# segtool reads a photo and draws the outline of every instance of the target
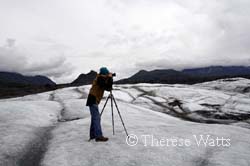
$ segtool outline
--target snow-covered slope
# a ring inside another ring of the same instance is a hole
[[[138,139],[137,145],[130,147],[127,143],[135,143],[135,137],[131,136],[126,143],[126,136],[118,115],[115,110],[115,135],[112,135],[112,129],[110,103],[106,108],[102,117],[102,126],[105,135],[111,139],[105,143],[88,142],[90,117],[88,108],[85,106],[87,94],[90,86],[75,87],[62,89],[51,92],[0,101],[0,165],[18,165],[22,166],[37,165],[51,166],[60,165],[64,166],[107,165],[185,165],[250,165],[250,134],[249,130],[250,106],[249,92],[250,80],[238,78],[233,80],[221,80],[194,85],[175,85],[147,84],[125,85],[115,86],[113,93],[116,99],[129,134],[135,134]],[[98,107],[102,108],[105,98]],[[201,138],[205,138],[205,142],[199,142]]]

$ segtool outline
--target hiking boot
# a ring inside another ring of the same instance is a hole
[[[95,141],[98,142],[104,142],[108,141],[108,138],[106,137],[100,136],[102,137],[95,138]]]

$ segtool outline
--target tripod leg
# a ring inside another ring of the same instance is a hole
[[[111,95],[111,102],[113,100],[115,104],[118,114],[120,118],[126,134],[128,137],[128,133],[124,123],[121,115],[117,104],[115,99],[113,95]]]
[[[111,106],[112,118],[112,122],[113,132],[113,136],[115,134],[114,127],[114,121],[113,108],[113,100],[112,95],[110,95],[111,101]]]
[[[100,117],[101,117],[104,110],[108,101],[110,97],[110,95],[109,95],[106,100],[101,112]]]

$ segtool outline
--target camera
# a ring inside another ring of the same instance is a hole
[[[116,73],[112,73],[112,77],[116,77]]]

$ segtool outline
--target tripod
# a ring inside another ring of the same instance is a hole
[[[128,137],[128,133],[123,120],[119,110],[118,106],[114,97],[112,93],[112,90],[111,90],[109,95],[107,99],[106,100],[101,112],[100,116],[102,116],[102,114],[106,106],[109,99],[111,99],[111,109],[112,117],[112,121],[113,135],[115,134],[114,125],[114,118],[113,103],[114,103],[116,108],[121,121],[125,132]]]

